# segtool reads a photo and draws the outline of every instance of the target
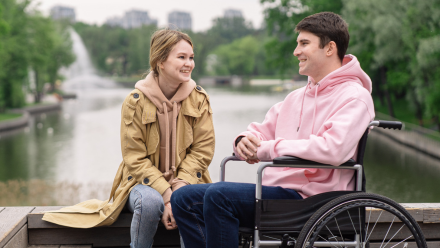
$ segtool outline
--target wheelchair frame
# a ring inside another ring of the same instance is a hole
[[[358,144],[358,151],[357,162],[351,159],[345,163],[344,163],[339,166],[334,166],[287,156],[280,157],[270,161],[261,161],[264,162],[272,162],[274,163],[260,165],[257,172],[257,178],[255,198],[256,206],[258,206],[260,200],[262,200],[262,177],[264,169],[268,167],[280,167],[303,168],[334,169],[347,169],[356,171],[355,175],[356,181],[356,191],[359,192],[365,191],[365,176],[363,172],[363,158],[367,137],[370,127],[377,127],[398,129],[402,129],[402,123],[393,121],[383,121],[375,120],[370,122],[367,129]],[[292,246],[293,241],[271,240],[260,240],[260,231],[256,223],[253,233],[253,247],[256,248],[264,246],[279,246],[287,243]],[[225,181],[226,163],[230,161],[242,161],[235,156],[230,156],[223,159],[220,166],[220,181]],[[344,247],[353,247],[360,248],[362,241],[360,235],[356,233],[354,241],[344,241]],[[317,241],[313,243],[313,247],[327,247],[331,245],[336,247],[340,246],[339,242],[330,241]],[[287,164],[290,160],[293,163]],[[258,214],[256,210],[256,215]]]

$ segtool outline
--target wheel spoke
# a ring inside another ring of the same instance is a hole
[[[327,231],[328,230],[332,236],[337,242],[340,247],[343,247],[339,244],[339,240],[338,242],[337,238],[334,237],[336,237],[331,231],[326,224]]]
[[[340,234],[340,236],[342,239],[344,246],[345,248],[345,241],[342,234],[339,226],[336,218],[334,218]]]
[[[348,210],[347,211],[347,212],[351,221],[353,227],[355,231],[356,235],[358,234],[353,221],[350,214]],[[362,238],[361,239],[362,241]]]
[[[414,236],[412,235],[410,236],[405,239],[401,241],[395,245],[390,248],[392,248],[396,246],[410,238]]]
[[[339,248],[333,244],[329,241],[320,235],[318,235],[319,237],[326,241],[331,245],[332,245],[337,248]]]
[[[405,225],[404,223],[397,231],[390,239],[384,247],[386,247],[387,244],[396,236]]]
[[[367,243],[368,241],[371,236],[372,232],[373,232],[375,227],[377,224],[377,223],[381,216],[383,212],[383,210],[382,210],[375,223],[371,231],[366,240]]]
[[[370,208],[368,220],[366,229],[365,230],[365,239],[363,243],[363,248],[365,248],[365,245],[367,241],[366,238],[367,240],[367,229],[368,231],[371,215],[371,209],[373,208]],[[360,208],[358,208],[359,216],[359,222],[360,228],[361,228],[361,224],[362,222],[360,218],[361,218],[360,212]],[[362,229],[361,229],[360,230],[361,236],[361,241],[362,239]]]
[[[381,244],[380,248],[382,248],[382,247],[382,246],[386,238],[387,237],[390,230],[393,224],[396,217],[395,215],[390,226],[388,229],[386,234]],[[385,246],[389,243],[389,240],[383,247],[384,248],[385,248]]]

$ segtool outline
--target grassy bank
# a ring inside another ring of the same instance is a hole
[[[18,118],[22,116],[22,114],[14,113],[0,113],[0,121],[4,121],[13,119]]]
[[[419,121],[416,117],[415,112],[411,107],[407,100],[403,99],[398,99],[400,100],[395,100],[393,103],[393,109],[395,116],[395,118],[407,123],[410,123],[416,125],[420,125]],[[374,99],[375,109],[376,112],[380,112],[389,115],[388,109],[386,105],[381,105],[379,99]],[[424,117],[422,121],[423,123],[423,127],[430,129],[432,129],[434,125],[433,120],[425,118]]]

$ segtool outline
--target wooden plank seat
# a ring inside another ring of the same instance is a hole
[[[130,242],[130,226],[132,218],[132,213],[128,212],[122,212],[118,219],[113,225],[88,229],[72,228],[58,225],[48,222],[42,220],[43,211],[56,210],[63,207],[36,207],[32,212],[27,215],[29,244],[33,246],[50,245],[90,245],[93,247],[128,247]],[[178,230],[167,231],[162,223],[159,223],[158,229],[154,239],[153,247],[180,247],[180,238]]]
[[[69,228],[42,221],[43,211],[58,209],[62,207],[0,207],[0,248],[75,248],[106,247],[128,247],[130,241],[129,232],[132,215],[129,213],[122,213],[120,217],[112,226],[87,229],[81,229]],[[422,229],[428,244],[428,248],[440,248],[440,203],[408,203],[402,204],[418,223]],[[171,231],[166,231],[163,225],[160,223],[155,239],[154,247],[180,247],[179,235],[177,230]],[[377,223],[376,229],[387,228],[391,220],[382,214],[381,219],[383,223]],[[374,222],[381,212],[377,208],[371,211],[371,220]],[[376,247],[372,243],[369,247]],[[412,248],[411,243],[407,248]]]

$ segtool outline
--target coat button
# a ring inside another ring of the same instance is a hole
[[[133,96],[135,99],[139,98],[139,94],[138,93],[134,93],[136,94],[133,94]]]
[[[197,177],[200,178],[202,177],[202,174],[199,172],[197,172]]]
[[[148,178],[144,178],[143,182],[145,183],[143,184],[148,184],[149,183],[149,179]]]
[[[202,88],[199,86],[196,87],[197,90],[201,90]]]
[[[132,176],[129,176],[128,179],[129,182],[132,178]]]

